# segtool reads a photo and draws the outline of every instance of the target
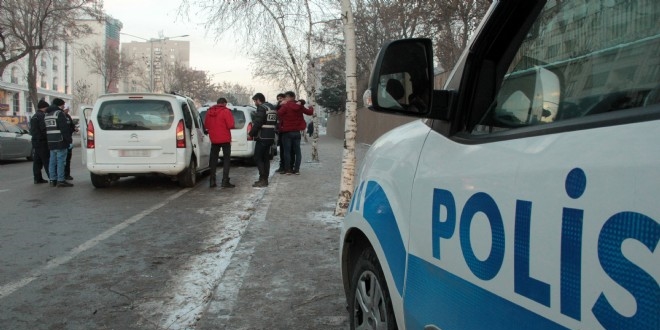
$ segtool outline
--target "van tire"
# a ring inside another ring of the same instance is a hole
[[[107,175],[99,175],[92,173],[90,173],[91,182],[95,188],[105,188],[109,187],[111,183],[111,178]]]
[[[187,188],[191,188],[196,185],[197,171],[196,160],[192,157],[189,166],[181,172],[178,176],[179,186]]]
[[[394,330],[398,329],[387,284],[380,265],[373,248],[370,247],[363,250],[356,262],[351,275],[351,285],[349,301],[349,309],[350,329],[364,328],[371,323],[375,328],[382,329]],[[370,310],[364,311],[362,306],[367,306]],[[360,290],[360,296],[356,295]],[[365,292],[361,288],[366,288]],[[356,302],[360,299],[361,303]]]

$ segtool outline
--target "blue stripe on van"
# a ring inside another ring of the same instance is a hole
[[[367,185],[364,201],[363,216],[373,229],[384,252],[399,295],[403,294],[403,285],[405,272],[406,252],[400,232],[392,209],[389,201],[384,191],[380,185],[373,181],[369,181]]]
[[[556,323],[467,281],[413,255],[409,255],[409,267],[404,304],[406,328],[411,329],[422,329],[426,326],[433,325],[443,330],[462,329],[486,329],[490,330],[521,329],[568,329]]]

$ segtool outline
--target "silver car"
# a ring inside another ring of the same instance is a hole
[[[17,126],[6,121],[0,120],[0,160],[6,160],[20,158],[25,158],[28,160],[32,160],[32,152],[31,135],[25,130]]]

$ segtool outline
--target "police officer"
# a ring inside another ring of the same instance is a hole
[[[270,169],[270,150],[275,141],[275,130],[277,122],[277,112],[274,106],[269,103],[265,102],[265,96],[261,93],[256,93],[252,98],[257,109],[253,119],[253,127],[248,134],[255,139],[255,149],[254,156],[259,174],[259,180],[253,183],[253,187],[267,187]]]
[[[72,135],[65,115],[62,109],[66,103],[61,99],[55,97],[51,106],[47,108],[46,115],[44,119],[47,133],[48,147],[50,151],[49,170],[50,186],[55,187],[71,187],[74,185],[66,181],[65,172],[66,157],[68,148],[72,145]]]

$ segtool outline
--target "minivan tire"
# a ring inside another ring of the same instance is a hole
[[[178,176],[179,185],[186,188],[191,188],[196,185],[197,169],[196,162],[193,157],[190,162],[189,166],[181,172]]]
[[[90,173],[91,182],[95,188],[106,188],[110,186],[111,182],[110,177],[107,175],[99,175],[92,173]]]

